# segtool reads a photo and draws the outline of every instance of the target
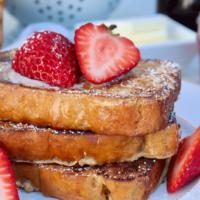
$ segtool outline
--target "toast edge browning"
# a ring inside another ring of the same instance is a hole
[[[35,89],[25,88],[21,86],[0,83],[0,118],[4,120],[12,121],[16,123],[26,123],[38,126],[39,127],[51,127],[57,129],[63,129],[90,130],[99,134],[116,135],[138,136],[152,133],[165,128],[167,125],[172,111],[174,107],[174,103],[177,99],[180,88],[180,84],[175,90],[171,91],[169,97],[163,100],[159,100],[144,98],[117,98],[115,99],[106,97],[94,96],[83,94],[68,94],[60,93],[57,91],[39,90]]]
[[[113,136],[103,135],[87,132],[79,132],[76,135],[76,131],[58,132],[54,134],[55,130],[49,129],[42,129],[21,124],[16,124],[5,122],[0,122],[0,147],[4,148],[10,160],[17,162],[42,163],[55,163],[70,166],[78,164],[82,166],[86,164],[91,165],[108,163],[119,162],[131,162],[138,159],[140,157],[164,159],[173,155],[177,152],[180,136],[180,130],[175,119],[174,122],[169,124],[164,130],[138,137],[118,136]]]
[[[106,196],[110,200],[120,200],[124,199],[131,200],[135,199],[140,200],[147,199],[154,190],[158,187],[165,177],[167,171],[169,159],[165,160],[150,160],[154,162],[150,167],[148,159],[141,158],[138,162],[142,161],[144,163],[139,163],[136,169],[131,168],[132,164],[123,170],[124,166],[129,165],[129,163],[123,164],[119,168],[117,164],[110,164],[104,171],[99,173],[98,167],[90,168],[89,166],[86,172],[80,168],[75,171],[68,167],[64,167],[55,165],[36,165],[17,163],[12,162],[14,172],[18,187],[24,188],[27,192],[40,191],[46,196],[49,196],[61,199],[66,199],[71,197],[89,200],[96,199],[106,200]],[[133,178],[118,179],[108,176],[109,173],[115,174],[119,178],[120,176],[124,177],[125,171],[128,175],[126,177],[130,176]],[[122,170],[122,175],[118,174],[119,170]],[[138,169],[145,169],[141,170]]]

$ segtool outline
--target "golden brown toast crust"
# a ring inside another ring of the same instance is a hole
[[[35,165],[11,162],[18,187],[24,188],[27,192],[40,191],[46,196],[51,196],[63,200],[67,199],[102,200],[106,200],[106,195],[109,200],[146,200],[150,195],[158,186],[162,182],[167,170],[168,164],[166,160],[154,160],[142,158],[132,163],[114,164],[108,164],[99,166],[75,167],[65,167],[58,165]]]
[[[6,152],[10,160],[19,162],[42,163],[55,163],[70,166],[76,165],[77,163],[82,166],[86,164],[91,165],[108,163],[119,162],[131,162],[141,157],[164,159],[176,154],[178,147],[180,135],[176,120],[174,122],[168,125],[165,129],[158,132],[137,137],[119,136],[113,136],[97,134],[91,132],[77,131],[58,131],[51,129],[44,129],[35,127],[28,125],[9,123],[0,121],[0,145]]]
[[[111,135],[117,135],[138,136],[155,132],[166,127],[167,125],[176,100],[180,91],[181,79],[180,67],[176,64],[170,61],[148,60],[141,60],[137,67],[128,73],[108,83],[99,86],[91,84],[82,77],[80,83],[71,88],[62,89],[35,87],[25,86],[11,83],[11,80],[7,77],[9,73],[0,72],[0,119],[11,121],[18,123],[26,123],[35,125],[39,127],[51,127],[56,129],[77,130],[90,130],[95,133]],[[0,58],[0,67],[3,68],[8,65],[5,61],[7,59],[9,64],[9,56],[5,57],[5,52]]]

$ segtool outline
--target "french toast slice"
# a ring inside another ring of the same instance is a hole
[[[107,164],[98,166],[70,167],[55,165],[51,165],[19,163],[11,162],[16,180],[17,186],[28,192],[41,191],[43,195],[57,198],[61,200],[69,199],[100,200],[146,200],[150,195],[160,184],[163,180],[167,172],[168,164],[168,160],[159,160],[142,158],[131,163],[116,164]]]
[[[174,118],[165,129],[143,136],[132,137],[126,136],[111,136],[82,131],[59,131],[52,129],[39,128],[24,124],[16,124],[8,122],[4,122],[0,121],[0,147],[5,150],[10,160],[17,162],[42,163],[55,163],[70,166],[78,164],[82,166],[86,164],[91,165],[119,162],[131,162],[141,157],[162,159],[170,157],[177,153],[180,136],[180,131],[175,118]]]
[[[40,81],[32,80],[15,73],[11,67],[11,63],[14,53],[10,52],[0,54],[0,119],[19,123],[25,123],[34,125],[40,127],[50,127],[55,129],[76,130],[90,130],[95,133],[111,135],[142,136],[149,133],[153,133],[164,128],[168,125],[169,118],[174,106],[174,102],[177,100],[181,85],[181,71],[179,65],[170,61],[152,60],[141,60],[137,66],[125,75],[123,75],[105,84],[97,85],[90,83],[82,76],[80,83],[70,88],[63,89],[50,86]]]

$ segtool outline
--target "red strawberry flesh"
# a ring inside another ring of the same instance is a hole
[[[18,193],[12,168],[9,160],[3,149],[0,148],[0,199],[3,200],[19,200],[19,198]]]
[[[200,125],[194,132],[191,136],[184,138],[180,143],[177,155],[174,156],[171,161],[167,179],[168,180],[167,185],[167,189],[169,193],[175,192],[184,186],[198,175],[200,174]]]
[[[140,53],[138,49],[134,46],[133,42],[123,37],[120,37],[111,33],[111,31],[104,26],[100,25],[101,26],[95,26],[89,22],[88,24],[81,26],[75,33],[75,48],[81,71],[87,80],[93,83],[98,84],[106,82],[127,72],[136,66],[140,59]]]

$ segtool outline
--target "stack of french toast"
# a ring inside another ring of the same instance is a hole
[[[93,84],[82,75],[78,83],[66,88],[53,86],[38,80],[33,80],[18,73],[10,66],[14,65],[19,61],[13,60],[15,53],[22,61],[19,71],[24,73],[23,69],[35,62],[24,58],[21,52],[12,51],[0,53],[0,147],[4,149],[11,162],[15,177],[17,186],[28,192],[41,191],[43,195],[60,199],[109,200],[146,200],[151,194],[163,181],[168,169],[170,158],[177,153],[180,136],[180,129],[173,111],[175,102],[178,98],[181,85],[181,71],[179,65],[170,61],[152,60],[145,60],[141,59],[135,68],[109,81],[99,84]],[[35,48],[30,38],[31,48],[22,47],[25,53]],[[42,35],[53,33],[44,32],[32,39],[37,40]],[[132,44],[120,37],[121,41],[127,45]],[[105,26],[99,28],[100,32],[105,31]],[[85,30],[92,30],[90,23]],[[81,40],[80,44],[86,45]],[[78,51],[84,49],[79,47]],[[61,38],[60,35],[54,38]],[[78,56],[82,56],[79,51]],[[92,29],[96,31],[97,27]],[[87,57],[86,53],[83,58]]]
[[[177,153],[180,136],[180,128],[173,113],[174,103],[178,98],[181,85],[181,73],[180,66],[173,62],[165,60],[141,60],[139,51],[130,40],[119,36],[112,33],[113,26],[107,27],[103,25],[98,26],[88,23],[75,31],[75,45],[59,33],[45,31],[34,33],[19,49],[0,53],[0,148],[3,148],[11,162],[17,186],[28,192],[41,191],[44,195],[64,200],[95,200],[146,200],[156,188],[162,183],[167,172],[170,158]]]

